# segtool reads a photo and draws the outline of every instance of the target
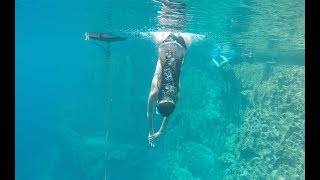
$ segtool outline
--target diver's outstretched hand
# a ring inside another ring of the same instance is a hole
[[[148,141],[151,147],[155,147],[156,143],[155,143],[153,138],[152,138],[154,134],[153,132],[149,132],[148,137]]]
[[[149,144],[153,147],[155,147],[156,143],[155,144],[155,139],[159,137],[162,133],[159,131],[153,134],[150,134],[149,132],[148,141],[149,139]]]

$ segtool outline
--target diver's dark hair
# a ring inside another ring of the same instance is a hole
[[[162,116],[167,117],[174,111],[178,97],[179,89],[179,79],[181,70],[182,62],[182,57],[178,58],[175,52],[171,51],[171,52],[166,53],[165,59],[161,59],[162,70],[161,75],[158,82],[158,87],[159,91],[158,96],[158,101],[157,108],[159,112]]]
[[[175,104],[173,102],[169,101],[163,101],[159,103],[158,104],[157,106],[158,112],[162,115],[160,116],[167,117],[170,115],[171,115],[175,108]]]

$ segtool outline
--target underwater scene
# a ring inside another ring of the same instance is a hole
[[[305,179],[305,2],[301,0],[126,0],[119,1],[112,0],[15,0],[15,179],[20,180],[210,180],[257,179]]]

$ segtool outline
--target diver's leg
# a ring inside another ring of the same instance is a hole
[[[220,65],[212,56],[212,60],[217,67],[221,66]]]

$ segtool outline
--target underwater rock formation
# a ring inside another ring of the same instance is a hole
[[[193,180],[194,178],[191,173],[188,169],[183,167],[181,163],[181,159],[179,157],[179,153],[175,151],[168,151],[160,155],[158,155],[159,160],[155,162],[155,164],[151,167],[153,167],[146,177],[145,179],[153,179],[155,178],[159,180],[168,180],[172,179],[183,180]]]
[[[178,149],[166,151],[157,157],[158,159],[154,165],[147,179],[150,179],[156,177],[157,180],[172,180],[176,179],[183,180],[207,179],[211,179],[217,174],[215,164],[217,156],[211,149],[202,144],[191,142],[187,142],[180,145]]]
[[[252,89],[259,85],[262,82],[264,69],[265,65],[261,63],[259,64],[252,64],[245,62],[242,63],[237,65],[234,65],[232,68],[234,75],[240,83],[241,88],[244,90]]]
[[[187,142],[182,145],[178,150],[178,152],[182,152],[181,153],[182,164],[196,177],[202,177],[199,179],[208,179],[212,178],[216,174],[215,171],[217,158],[215,153],[208,147],[204,145],[195,143],[193,142]]]
[[[248,106],[244,111],[242,117],[242,124],[237,134],[239,140],[236,145],[228,148],[229,150],[219,158],[230,165],[226,171],[226,179],[244,178],[255,179],[275,178],[304,179],[305,151],[304,152],[305,114],[305,84],[305,75],[304,66],[290,66],[278,65],[272,67],[270,78],[264,81],[257,80],[257,86],[253,86],[249,93],[243,93],[248,101]],[[245,74],[241,74],[241,80],[247,80]],[[235,72],[240,71],[244,68],[240,66]]]
[[[266,64],[241,63],[233,66],[225,72],[220,69],[208,70],[204,71],[193,67],[189,68],[181,77],[181,92],[179,104],[172,116],[164,134],[157,140],[157,146],[154,150],[146,144],[119,142],[108,143],[108,157],[104,156],[105,144],[104,139],[89,133],[83,126],[78,125],[88,121],[78,122],[79,114],[75,117],[71,116],[72,109],[63,116],[62,127],[61,161],[73,170],[65,178],[61,178],[61,169],[56,171],[57,178],[64,179],[71,179],[71,175],[77,173],[76,179],[102,179],[106,162],[109,173],[108,179],[126,179],[130,177],[141,180],[155,179],[160,180],[203,180],[226,179],[249,179],[304,178],[304,66],[287,66],[271,65],[266,77],[265,72]],[[139,138],[147,138],[139,134]]]

